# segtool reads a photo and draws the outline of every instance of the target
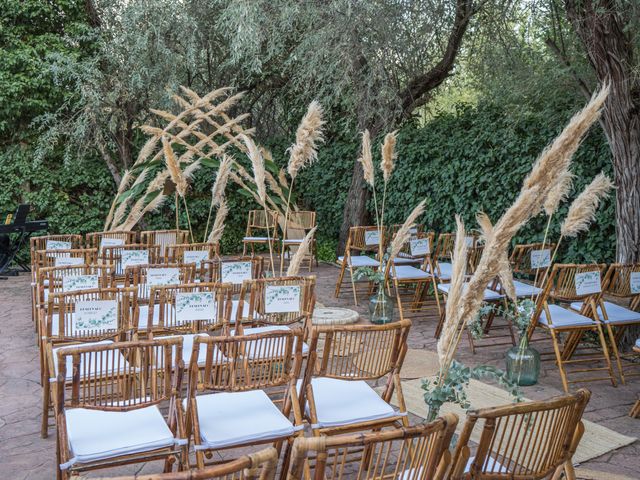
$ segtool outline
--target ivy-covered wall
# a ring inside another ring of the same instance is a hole
[[[435,231],[452,231],[455,213],[461,214],[470,229],[475,227],[474,214],[483,210],[495,221],[511,203],[519,191],[522,180],[541,151],[559,132],[575,109],[572,105],[556,105],[555,112],[518,110],[508,111],[491,103],[473,107],[465,106],[452,113],[440,114],[421,127],[411,122],[400,129],[397,147],[398,159],[388,192],[386,217],[389,223],[401,223],[414,206],[423,198],[427,198],[427,211],[423,222]],[[34,165],[29,150],[17,146],[0,153],[0,210],[11,211],[21,199],[32,203],[36,212],[32,216],[50,219],[51,232],[83,232],[101,229],[113,194],[113,183],[106,168],[97,160],[87,160],[81,165],[66,165],[56,159]],[[299,175],[295,187],[302,206],[318,211],[320,254],[327,259],[333,257],[354,162],[359,154],[360,138],[357,132],[344,132],[339,135],[330,135],[320,149],[318,161]],[[561,259],[569,261],[612,261],[615,253],[614,201],[608,198],[599,209],[591,230],[574,241],[566,242]],[[612,174],[609,149],[599,127],[595,126],[575,156],[573,170],[576,175],[573,197],[600,171]],[[236,252],[240,246],[247,211],[256,206],[251,199],[237,191],[237,186],[230,184],[228,199],[231,212],[223,240],[223,252]],[[210,168],[202,168],[196,175],[189,203],[192,224],[200,242],[208,214],[211,186],[216,172]],[[147,228],[170,228],[175,224],[173,206],[170,201],[160,212],[146,218]],[[521,230],[515,241],[522,242],[541,240],[547,220],[541,215]],[[285,165],[288,140],[267,142],[276,162]],[[557,239],[560,221],[567,212],[564,204],[552,222],[551,239]],[[379,139],[374,146],[376,161],[379,162]]]

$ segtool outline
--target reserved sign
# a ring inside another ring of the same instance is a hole
[[[601,292],[601,286],[600,271],[591,271],[589,272],[576,273],[575,278],[575,286],[577,295],[587,295]]]
[[[535,269],[542,268],[548,268],[551,264],[551,254],[550,249],[544,249],[542,250],[532,250],[530,256],[531,254],[531,268]]]
[[[369,230],[364,232],[365,245],[369,246],[374,245],[379,245],[380,243],[380,232],[377,230]]]
[[[183,253],[183,263],[187,264],[190,263],[195,263],[199,268],[204,260],[208,260],[209,256],[208,250],[185,250]]]
[[[72,323],[74,332],[100,331],[103,330],[116,330],[118,326],[118,320],[117,316],[118,302],[115,300],[94,300],[92,301],[84,301],[76,302],[75,306],[76,308]]]
[[[414,239],[410,241],[410,254],[415,257],[419,256],[423,256],[429,254],[430,250],[429,239]]]
[[[100,248],[106,247],[117,246],[121,246],[125,244],[125,240],[121,238],[117,238],[103,237],[100,244]]]
[[[267,286],[265,292],[265,313],[283,313],[300,312],[300,299],[301,293],[299,284],[298,286]]]
[[[176,310],[176,320],[178,323],[202,320],[211,321],[216,319],[216,307],[213,294],[212,292],[182,292],[176,294],[175,306]]]
[[[84,264],[84,257],[76,257],[65,256],[61,257],[56,257],[54,260],[54,267],[69,266],[75,266]]]
[[[179,273],[179,269],[174,267],[169,267],[165,268],[151,268],[147,269],[147,285],[152,286],[174,285],[180,283]]]
[[[67,275],[62,277],[62,288],[63,292],[68,292],[89,289],[95,289],[99,288],[98,279],[98,275]]]
[[[252,262],[223,262],[221,265],[221,281],[225,283],[242,284],[244,280],[252,280]]]
[[[631,293],[636,294],[640,293],[640,272],[631,272],[630,275],[630,289]]]
[[[128,267],[131,266],[147,264],[149,263],[149,254],[148,250],[122,250],[121,255],[121,267],[123,271]]]
[[[70,249],[72,248],[71,243],[72,242],[67,241],[47,240],[46,243],[46,250],[63,250]]]

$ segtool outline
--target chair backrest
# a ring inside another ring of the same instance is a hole
[[[466,271],[467,275],[472,275],[476,270],[481,258],[484,251],[484,245],[476,245],[476,246],[469,248],[467,254],[467,269]]]
[[[199,271],[200,275],[200,280],[204,282],[214,282],[231,283],[234,288],[234,293],[240,293],[242,283],[246,280],[260,279],[263,275],[264,265],[264,258],[259,256],[239,256],[222,259],[218,258],[210,260],[204,261]]]
[[[221,329],[228,324],[230,318],[232,305],[231,300],[231,285],[218,283],[192,283],[190,284],[152,287],[149,299],[147,327],[147,334],[151,335],[155,332],[181,332],[188,331],[192,332]]]
[[[433,257],[435,261],[446,260],[451,261],[455,244],[456,233],[439,233]],[[478,235],[470,234],[465,237],[466,244],[469,249],[476,247],[478,240]]]
[[[113,265],[115,269],[115,275],[123,279],[127,267],[136,265],[157,264],[160,260],[160,246],[156,245],[130,244],[124,245],[103,247],[99,254],[100,261],[104,264]]]
[[[99,288],[108,288],[112,286],[111,275],[112,271],[112,267],[94,265],[80,264],[76,265],[53,267],[46,267],[39,269],[37,283],[40,303],[43,304],[45,297],[44,292],[47,291],[49,295],[56,293]]]
[[[442,479],[450,460],[448,447],[459,419],[455,414],[447,414],[433,422],[405,428],[389,429],[377,432],[305,438],[299,437],[294,442],[287,480],[297,480],[305,477],[305,471],[309,474],[308,478],[316,479],[337,480],[354,478],[360,480],[403,480]],[[314,457],[316,461],[308,461],[308,457]]]
[[[104,480],[274,480],[278,461],[278,451],[272,446],[257,452],[248,454],[235,459],[200,469],[175,472],[141,475],[110,477],[100,477]]]
[[[137,288],[138,294],[138,303],[146,303],[149,299],[151,288],[173,285],[187,284],[193,282],[195,275],[195,264],[182,264],[162,263],[158,264],[135,265],[126,267],[124,277],[124,286]]]
[[[530,244],[518,244],[514,246],[510,258],[510,262],[514,273],[537,276],[537,280],[542,280],[546,271],[551,265],[551,257],[556,245],[551,243],[532,243]]]
[[[453,457],[452,479],[461,479],[469,457],[469,440],[474,427],[479,423],[482,430],[475,457],[465,478],[494,480],[505,479],[546,478],[573,456],[583,430],[581,418],[590,397],[590,392],[584,388],[574,393],[545,400],[469,411]]]
[[[120,337],[124,332],[132,327],[132,321],[137,304],[137,293],[134,289],[116,288],[98,288],[56,293],[49,296],[42,333],[47,339],[57,341],[73,341],[78,340],[89,341]]]
[[[267,236],[267,229],[271,239],[277,238],[278,230],[278,212],[274,210],[267,210],[267,214],[263,208],[262,210],[249,210],[246,231],[246,236],[250,237],[253,236]]]
[[[34,260],[34,253],[39,250],[47,250],[51,251],[56,250],[65,250],[81,248],[82,247],[83,239],[81,235],[71,234],[63,234],[59,235],[52,235],[33,237],[29,238],[31,258],[32,265]]]
[[[59,396],[58,407],[85,408],[109,411],[126,411],[144,407],[173,399],[180,393],[183,367],[182,360],[182,339],[178,337],[140,341],[105,343],[62,348],[57,352],[59,369],[58,380],[62,385],[67,377],[72,376],[72,384],[70,389],[56,389]],[[68,375],[66,370],[70,367],[72,371]],[[89,377],[92,381],[86,382]]]
[[[262,278],[243,282],[240,293],[240,306],[238,310],[238,317],[242,318],[244,322],[255,325],[288,325],[301,322],[305,328],[309,326],[315,303],[315,276],[294,276],[286,277]],[[237,329],[242,330],[241,322],[237,322]]]
[[[216,244],[204,242],[205,243],[195,243],[191,244],[185,243],[168,245],[164,251],[165,261],[170,263],[187,264],[194,264],[198,272],[202,266],[202,262],[216,258],[219,254],[218,245]]]
[[[148,245],[156,245],[160,246],[160,255],[165,256],[166,254],[166,248],[171,245],[180,244],[185,244],[189,242],[189,231],[172,229],[174,230],[160,230],[144,231],[140,232],[140,243]]]
[[[425,233],[429,233],[435,235],[435,232],[425,232],[425,226],[421,223],[417,223],[411,230],[410,228],[410,233],[412,238],[420,234]],[[404,224],[392,224],[389,228],[389,234],[390,238],[393,238],[397,232]]]
[[[137,236],[136,232],[128,231],[107,231],[103,232],[92,232],[86,234],[86,246],[100,250],[104,247],[135,244]]]
[[[190,366],[189,397],[193,398],[198,390],[210,390],[231,392],[266,389],[294,384],[302,359],[302,330],[296,328],[247,335],[221,336],[195,336],[191,355]],[[203,368],[201,352],[203,346],[207,351]]]
[[[305,375],[305,382],[309,382],[312,377],[317,376],[354,380],[373,380],[381,378],[386,375],[399,371],[406,353],[406,341],[411,324],[410,320],[403,320],[383,325],[353,325],[315,326],[311,327],[309,345],[310,354]]]
[[[397,255],[398,258],[407,259],[414,259],[420,261],[420,268],[425,271],[433,272],[433,252],[434,232],[423,232],[414,234],[404,245],[401,250]],[[385,273],[385,282],[389,281],[391,272],[395,273],[396,265],[393,258],[389,258],[386,264]]]
[[[36,250],[34,253],[34,260],[32,267],[34,278],[37,278],[37,271],[41,268],[60,266],[77,265],[86,264],[90,265],[95,263],[97,258],[97,250],[92,248],[79,248],[75,249],[43,250]]]
[[[603,291],[607,295],[621,299],[628,299],[630,302],[630,306],[633,310],[637,307],[640,299],[640,263],[632,264],[621,264],[618,263],[609,265],[603,281]]]
[[[308,232],[310,230],[316,226],[316,211],[290,211],[288,215],[287,228],[287,237],[290,239],[302,239]]]
[[[379,255],[384,251],[385,245],[385,228],[383,227],[379,230],[377,226],[356,226],[354,227],[350,227],[345,250],[345,256],[351,253],[351,249],[358,253],[363,252],[375,252]]]

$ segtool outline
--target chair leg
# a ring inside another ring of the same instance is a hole
[[[602,328],[600,323],[597,323],[596,327],[597,329],[604,355],[612,385],[612,386],[616,387],[617,385],[611,362],[611,360],[606,342]]]
[[[339,297],[344,276],[346,268],[343,262],[337,281],[334,295],[337,299]]]
[[[50,383],[47,378],[46,380],[43,380],[43,389],[42,408],[41,431],[41,438],[48,438],[48,433],[49,411],[51,395],[50,389],[51,389]]]
[[[556,357],[558,369],[559,369],[563,386],[565,393],[569,393],[569,388],[567,379],[566,374],[563,363],[562,355],[560,351],[558,343],[558,339],[554,330],[549,328],[552,339],[554,350]]]
[[[620,376],[621,384],[624,385],[626,384],[623,368],[621,362],[619,351],[617,347],[617,342],[611,326],[609,323],[605,323],[606,327],[608,336],[611,343],[612,348],[615,358],[617,366]]]

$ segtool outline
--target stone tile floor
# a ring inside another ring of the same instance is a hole
[[[52,430],[48,439],[40,438],[41,401],[41,388],[39,384],[39,371],[38,350],[31,320],[29,278],[26,273],[0,282],[0,480],[55,479],[55,434]],[[636,378],[616,388],[605,382],[588,384],[593,393],[585,415],[587,419],[626,435],[640,436],[640,420],[628,418],[627,414],[640,389],[640,379]],[[640,478],[640,441],[587,462],[578,470],[580,478],[613,480],[616,474],[632,478]],[[321,264],[313,273],[317,275],[317,300],[327,306],[344,306],[365,312],[363,305],[355,308],[348,284],[338,300],[333,293],[338,270],[333,266]],[[468,344],[463,338],[457,358],[467,365],[488,364],[504,367],[505,346],[490,346],[478,349],[475,355],[471,354]],[[436,323],[435,305],[429,315],[415,320],[409,338],[410,348],[436,350],[436,342],[433,336]],[[558,373],[552,363],[544,363],[539,385],[523,388],[524,396],[533,399],[542,399],[561,393],[562,389]],[[110,470],[109,475],[157,472],[162,467],[158,461],[147,464]],[[492,344],[492,340],[483,340],[484,344]]]

